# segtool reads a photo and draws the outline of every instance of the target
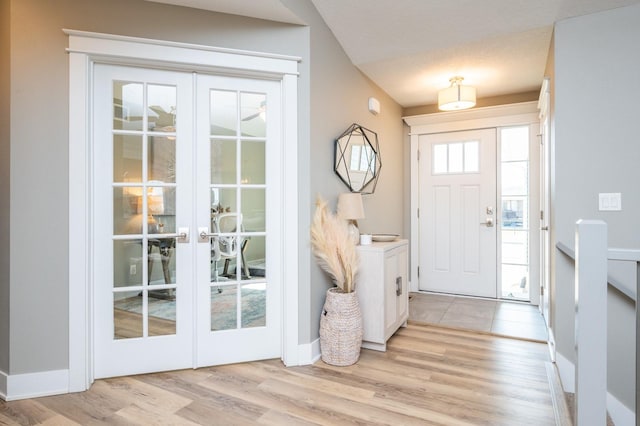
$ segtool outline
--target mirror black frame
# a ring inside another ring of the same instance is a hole
[[[376,133],[358,124],[354,123],[335,140],[334,163],[334,171],[351,192],[359,192],[363,194],[373,194],[375,190],[382,166],[379,149],[378,137]],[[352,157],[355,153],[360,159],[354,162]],[[356,165],[355,169],[352,167]]]

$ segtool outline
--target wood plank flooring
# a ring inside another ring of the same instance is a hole
[[[554,425],[555,421],[545,364],[548,360],[547,345],[425,325],[409,324],[390,339],[387,353],[363,350],[358,364],[347,367],[333,367],[318,361],[314,365],[286,368],[276,360],[99,380],[87,392],[0,403],[0,425],[242,425],[246,424],[293,425]]]

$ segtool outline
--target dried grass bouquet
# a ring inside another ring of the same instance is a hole
[[[316,200],[316,208],[311,227],[311,241],[313,252],[321,268],[330,275],[336,286],[346,293],[355,292],[355,277],[357,273],[359,261],[355,245],[349,233],[348,223],[328,210],[327,203],[322,197],[318,196]]]

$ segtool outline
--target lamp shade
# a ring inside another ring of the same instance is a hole
[[[158,214],[164,214],[164,192],[162,187],[149,187],[147,190],[147,210],[149,215]],[[137,198],[137,213],[142,215],[143,209],[143,198],[141,194]]]
[[[337,211],[338,216],[346,220],[356,220],[365,218],[363,205],[361,193],[341,193],[338,198]]]
[[[465,109],[473,107],[476,103],[476,90],[474,87],[461,85],[462,77],[453,77],[451,80],[451,86],[438,92],[438,105],[439,109],[445,111]]]

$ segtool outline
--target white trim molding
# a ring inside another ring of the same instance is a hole
[[[282,254],[287,265],[284,272],[282,313],[283,323],[282,336],[283,344],[281,357],[286,365],[302,364],[298,344],[298,271],[297,262],[299,241],[298,236],[298,192],[297,141],[298,137],[297,118],[297,86],[299,57],[190,44],[79,31],[64,29],[69,39],[69,140],[69,370],[63,375],[54,374],[56,379],[64,378],[67,382],[64,387],[58,385],[49,388],[60,393],[87,390],[93,381],[92,303],[93,273],[92,237],[91,150],[91,119],[93,65],[98,62],[122,65],[135,65],[193,72],[203,72],[280,81],[282,94],[284,183],[283,218],[284,248]]]
[[[299,365],[310,365],[316,362],[321,358],[320,345],[320,339],[318,338],[311,342],[312,343],[298,345],[299,350],[298,355]]]
[[[609,392],[607,392],[606,399],[606,404],[607,410],[611,418],[615,425],[621,425],[628,426],[635,425],[635,412],[625,405]],[[556,364],[564,392],[575,393],[575,367],[573,363],[566,358],[560,353],[556,352]]]
[[[1,371],[0,372],[0,399],[7,401],[7,388],[8,376],[5,372]]]
[[[22,374],[7,375],[3,372],[0,372],[0,397],[6,401],[12,401],[21,399],[34,398],[59,394],[69,392],[69,370],[54,370],[41,372]]]

